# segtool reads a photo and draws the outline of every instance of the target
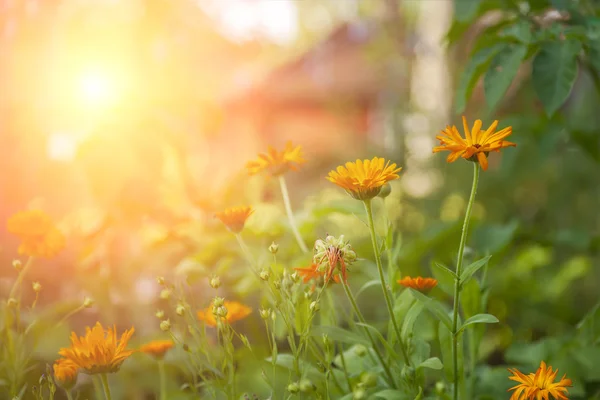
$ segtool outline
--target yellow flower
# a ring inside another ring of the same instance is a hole
[[[254,211],[251,207],[247,206],[243,206],[241,207],[234,207],[225,209],[224,211],[215,213],[215,216],[224,224],[225,224],[230,231],[236,234],[241,232],[243,230],[246,220],[252,215]]]
[[[157,359],[162,359],[168,350],[170,350],[174,345],[173,340],[155,340],[141,346],[139,350],[144,353],[151,355]]]
[[[571,380],[566,378],[566,374],[562,377],[560,381],[556,383],[554,381],[559,370],[553,371],[551,366],[547,367],[544,361],[541,361],[540,365],[535,374],[533,373],[526,375],[515,369],[508,369],[513,375],[508,378],[519,383],[508,391],[515,390],[509,400],[550,400],[550,396],[557,400],[567,400],[568,389],[572,384]]]
[[[134,351],[126,349],[127,343],[134,332],[134,328],[125,331],[118,341],[115,327],[105,330],[99,322],[92,328],[86,327],[86,333],[84,337],[78,337],[73,331],[71,334],[71,347],[60,349],[59,354],[65,358],[70,360],[84,372],[90,374],[117,372],[122,364]]]
[[[356,162],[348,162],[343,166],[338,166],[335,171],[330,171],[327,179],[342,188],[355,199],[362,200],[368,200],[378,195],[382,187],[388,182],[399,178],[398,173],[402,168],[397,168],[396,164],[381,158],[375,157],[371,160],[366,159],[364,160],[357,159]]]
[[[78,376],[79,368],[74,362],[66,358],[62,358],[55,361],[53,368],[55,380],[59,386],[67,390],[71,389],[75,385]]]
[[[432,278],[425,278],[421,277],[411,278],[410,276],[406,276],[406,277],[402,279],[397,281],[400,285],[417,290],[423,292],[427,292],[437,286],[437,280]]]
[[[242,319],[248,316],[252,311],[252,309],[245,305],[241,303],[233,301],[224,301],[223,306],[220,306],[225,308],[226,316],[222,317],[229,323],[231,323]],[[211,305],[205,309],[197,312],[198,319],[206,323],[206,325],[214,327],[217,325],[217,321],[215,317],[214,306],[211,302]]]
[[[62,233],[56,227],[54,223],[49,216],[42,211],[38,210],[28,210],[19,212],[10,217],[7,223],[7,230],[21,239],[21,243],[18,250],[19,254],[23,254],[36,257],[40,257],[51,258],[60,252],[65,247],[65,239]]]
[[[278,176],[283,174],[290,170],[296,171],[299,167],[299,165],[306,162],[302,155],[302,150],[301,146],[293,146],[291,142],[287,142],[286,146],[282,151],[278,151],[272,147],[270,145],[266,154],[259,154],[258,159],[247,163],[246,167],[250,175],[254,175],[266,170],[271,176]]]
[[[478,162],[485,171],[488,167],[487,155],[491,151],[499,152],[502,148],[511,146],[516,147],[515,143],[510,142],[503,140],[513,133],[511,125],[495,133],[499,121],[494,121],[486,131],[481,130],[482,120],[476,120],[471,131],[465,117],[463,116],[463,125],[465,134],[465,138],[461,137],[456,126],[448,126],[436,137],[440,142],[440,146],[434,147],[433,152],[447,151],[451,152],[447,159],[447,162],[454,162],[460,157],[471,161]]]

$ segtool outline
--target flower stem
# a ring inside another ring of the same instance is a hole
[[[70,390],[66,390],[65,393],[66,391],[67,400],[73,400],[72,394],[71,394]]]
[[[160,359],[162,360],[158,360],[159,379],[160,381],[160,395],[159,399],[162,400],[167,400],[166,383],[166,376],[165,369],[164,360]]]
[[[478,184],[479,176],[479,163],[473,163],[474,167],[473,183],[470,196],[465,215],[459,247],[456,272],[457,277],[455,281],[453,312],[452,337],[452,348],[453,368],[454,374],[453,378],[454,382],[453,395],[453,400],[458,400],[459,387],[458,364],[458,353],[459,349],[458,342],[458,327],[459,305],[461,286],[461,282],[460,278],[462,269],[464,250],[468,233],[470,219]]]
[[[369,329],[364,325],[363,328],[368,337],[377,356],[387,376],[388,383],[393,387],[396,387],[395,382],[393,376],[380,351],[377,346],[372,334]],[[360,310],[352,293],[347,283],[344,279],[341,279],[342,285],[347,296],[359,320],[362,324],[366,325],[366,321]]]
[[[298,230],[293,214],[292,210],[288,191],[286,183],[283,175],[280,175],[279,178],[280,185],[283,199],[289,221],[291,227],[299,246],[305,254],[308,250],[308,249],[305,243]]]
[[[401,336],[400,330],[394,314],[392,301],[386,283],[379,250],[377,243],[373,217],[371,199],[363,200],[368,219],[368,223],[370,231],[372,244],[374,252],[382,288],[389,314],[399,343],[407,366],[411,364],[411,362]]]
[[[21,270],[18,275],[16,280],[12,287],[9,295],[9,299],[14,297],[17,291],[20,287],[23,280],[25,276],[31,267],[31,266],[33,262],[33,258],[34,257],[30,256],[27,261],[25,265]]]
[[[106,373],[101,373],[103,374],[100,374],[102,385],[103,387],[106,400],[112,400],[110,389]]]

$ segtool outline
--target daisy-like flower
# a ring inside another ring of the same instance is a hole
[[[25,210],[17,213],[10,217],[7,223],[7,230],[21,239],[21,243],[18,249],[19,254],[23,254],[34,257],[40,257],[49,258],[53,257],[61,251],[65,245],[65,239],[63,234],[57,228],[52,220],[47,214],[40,210]]]
[[[75,384],[78,376],[79,368],[74,362],[68,359],[62,358],[57,360],[56,360],[53,366],[53,370],[56,383],[61,387],[66,390],[70,390]]]
[[[510,142],[503,140],[507,137],[512,134],[512,127],[510,126],[495,132],[498,125],[498,120],[494,121],[486,131],[481,130],[482,124],[482,120],[476,120],[471,131],[469,128],[466,118],[462,116],[465,138],[461,136],[456,126],[448,126],[436,137],[440,142],[440,146],[434,147],[433,152],[447,151],[451,152],[447,159],[447,162],[454,162],[460,157],[480,164],[483,170],[487,170],[488,166],[487,154],[492,151],[498,152],[505,147],[516,147],[515,143]]]
[[[140,347],[139,351],[150,355],[157,359],[162,359],[168,350],[174,347],[174,342],[171,340],[156,340],[145,344]]]
[[[378,195],[384,185],[388,182],[399,178],[398,172],[401,170],[396,164],[379,157],[375,157],[371,160],[366,159],[364,160],[357,159],[356,162],[348,162],[343,166],[338,166],[336,170],[330,171],[327,177],[328,180],[342,188],[350,195],[354,198],[360,200],[368,200],[373,198]]]
[[[399,284],[405,287],[414,289],[424,293],[428,292],[432,289],[437,286],[438,281],[436,279],[419,277],[412,278],[409,276],[404,277],[404,278],[397,281]]]
[[[247,163],[246,167],[250,175],[255,175],[265,170],[269,175],[274,177],[282,175],[289,170],[297,171],[300,165],[306,162],[302,154],[302,150],[301,146],[293,146],[291,142],[287,142],[285,147],[281,152],[270,146],[269,146],[266,154],[262,153],[258,155],[258,159]]]
[[[71,361],[76,365],[85,373],[89,374],[108,373],[117,372],[122,364],[134,351],[125,349],[129,340],[134,332],[134,328],[125,331],[118,341],[115,327],[105,330],[99,322],[92,328],[86,327],[86,332],[84,337],[78,337],[74,331],[71,335],[71,347],[60,349],[59,354],[65,358]]]
[[[300,267],[294,268],[302,278],[304,283],[307,283],[312,280],[318,280],[321,278],[325,277],[325,271],[321,271],[318,265],[313,262],[310,266],[306,267]],[[336,283],[340,282],[339,276],[335,275],[332,280]]]
[[[313,262],[318,266],[326,265],[325,279],[329,281],[333,279],[335,280],[334,274],[337,268],[339,268],[342,278],[347,283],[347,266],[353,263],[357,257],[349,242],[345,240],[344,235],[340,235],[338,239],[330,235],[323,240],[319,239],[315,243]]]
[[[556,400],[568,400],[568,389],[572,384],[571,379],[566,378],[566,374],[561,378],[559,382],[554,382],[559,370],[553,370],[551,366],[547,366],[545,362],[541,361],[540,366],[535,373],[531,373],[526,375],[516,369],[507,369],[513,375],[508,378],[519,383],[519,384],[509,389],[509,391],[514,390],[515,392],[511,394],[510,400],[550,400],[550,396]]]
[[[197,315],[198,319],[202,321],[207,325],[213,327],[217,326],[217,317],[225,320],[230,323],[243,319],[249,315],[252,311],[251,308],[241,303],[234,301],[224,301],[222,306],[215,307],[215,306],[212,302],[210,306],[203,310],[198,310]]]
[[[234,207],[225,209],[224,211],[215,213],[215,215],[231,232],[235,234],[239,233],[243,230],[246,220],[252,215],[254,211],[252,207],[246,206],[242,206],[240,207]]]

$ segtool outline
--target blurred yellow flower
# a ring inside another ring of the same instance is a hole
[[[419,277],[411,278],[410,276],[406,276],[406,277],[397,281],[400,285],[417,290],[421,292],[428,292],[432,289],[437,286],[437,280],[432,278],[427,278]]]
[[[106,373],[117,372],[122,364],[134,351],[125,349],[129,340],[134,332],[134,328],[125,331],[119,340],[117,340],[116,328],[108,328],[106,331],[98,321],[93,328],[86,327],[86,332],[84,337],[78,337],[73,331],[71,334],[71,347],[60,349],[59,354],[65,358],[70,360],[78,366],[84,372],[88,374]]]
[[[71,389],[76,383],[79,370],[79,368],[74,362],[69,359],[62,358],[57,360],[56,360],[53,366],[53,370],[56,383],[63,388],[67,390]]]
[[[491,151],[495,151],[499,152],[501,148],[512,146],[515,147],[515,143],[504,141],[504,139],[513,133],[511,125],[495,133],[499,121],[494,121],[486,131],[481,130],[482,120],[476,120],[472,129],[470,131],[466,118],[462,116],[463,126],[465,134],[465,138],[461,137],[456,126],[448,126],[436,137],[440,142],[440,146],[434,147],[433,152],[447,151],[451,152],[447,159],[447,162],[454,162],[460,157],[475,162],[479,162],[483,170],[487,170],[488,166],[487,154]]]
[[[251,308],[241,303],[234,301],[224,301],[221,307],[224,307],[226,315],[221,317],[230,323],[243,319],[249,315],[253,310]],[[214,306],[211,302],[211,305],[205,309],[197,312],[198,319],[206,323],[206,325],[214,327],[217,325],[217,321],[215,317]]]
[[[215,216],[224,224],[225,224],[230,231],[236,234],[241,232],[243,230],[246,220],[252,215],[254,211],[252,207],[246,206],[242,206],[240,207],[234,207],[225,209],[224,211],[215,213]]]
[[[360,200],[366,200],[371,199],[378,195],[382,187],[388,182],[399,178],[398,172],[402,169],[397,167],[396,164],[379,157],[375,157],[371,160],[366,159],[364,160],[357,159],[356,162],[348,162],[343,166],[338,166],[336,170],[329,172],[327,179],[331,182],[346,190],[353,198]]]
[[[540,365],[535,374],[533,373],[526,375],[516,369],[508,369],[513,375],[508,378],[519,383],[519,384],[509,389],[509,391],[514,390],[516,391],[511,395],[510,400],[541,400],[539,399],[549,400],[551,395],[555,400],[567,400],[568,389],[572,384],[571,379],[566,379],[566,374],[561,378],[559,382],[554,383],[558,370],[553,371],[551,366],[547,367],[545,362],[541,361]]]
[[[290,170],[296,171],[299,167],[299,165],[306,162],[302,154],[302,149],[299,145],[294,147],[291,142],[287,142],[286,146],[282,151],[278,151],[272,147],[270,145],[266,154],[262,153],[258,155],[259,159],[247,162],[246,167],[250,175],[255,175],[265,170],[270,176],[278,176],[283,174]]]
[[[174,342],[171,340],[156,340],[145,344],[140,347],[139,351],[150,355],[158,359],[162,359],[168,350],[169,350],[174,346]]]
[[[48,215],[42,211],[38,210],[27,210],[16,213],[7,220],[7,230],[21,239],[21,243],[18,250],[20,254],[24,254],[29,256],[51,258],[60,252],[65,247],[65,239],[62,233],[56,227],[54,223]]]

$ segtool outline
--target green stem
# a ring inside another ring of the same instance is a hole
[[[67,400],[73,400],[72,394],[71,394],[70,390],[66,390],[65,393],[66,391]]]
[[[290,225],[297,241],[301,249],[305,253],[309,251],[305,243],[298,230],[294,217],[292,210],[288,191],[286,183],[283,175],[280,175],[279,178],[280,185],[283,199]]]
[[[31,267],[33,262],[33,258],[34,257],[30,256],[27,261],[25,265],[21,270],[18,275],[16,280],[12,287],[9,295],[9,299],[14,297],[17,291],[20,287],[23,280],[25,276]]]
[[[474,162],[474,171],[472,188],[464,219],[458,253],[456,273],[457,277],[455,281],[453,312],[452,337],[453,342],[452,352],[454,377],[453,378],[454,382],[453,395],[453,400],[458,400],[459,387],[458,360],[458,327],[459,305],[461,286],[460,276],[461,276],[464,252],[467,238],[470,219],[478,184],[479,176],[479,164]]]
[[[362,327],[368,337],[377,356],[387,376],[388,383],[393,387],[397,387],[396,386],[393,376],[380,351],[369,329],[365,326]],[[347,283],[344,279],[341,279],[342,285],[347,296],[360,322],[365,325],[367,324],[366,321],[359,308],[354,297],[351,292],[349,287]]]
[[[165,369],[164,360],[160,359],[162,360],[158,360],[159,379],[160,381],[160,395],[159,399],[162,400],[167,400],[166,383],[166,376]]]
[[[55,326],[55,327],[61,325],[65,322],[72,316],[76,314],[80,311],[86,308],[85,307],[83,304],[82,304],[64,316]]]
[[[401,336],[400,330],[394,314],[392,301],[386,283],[376,236],[373,218],[371,199],[363,201],[367,215],[369,228],[370,229],[371,239],[382,288],[385,300],[392,323],[406,363],[406,364],[410,366],[411,362]]]
[[[108,379],[106,373],[101,373],[103,374],[100,374],[102,385],[103,387],[106,400],[112,400],[110,389],[108,382]]]

